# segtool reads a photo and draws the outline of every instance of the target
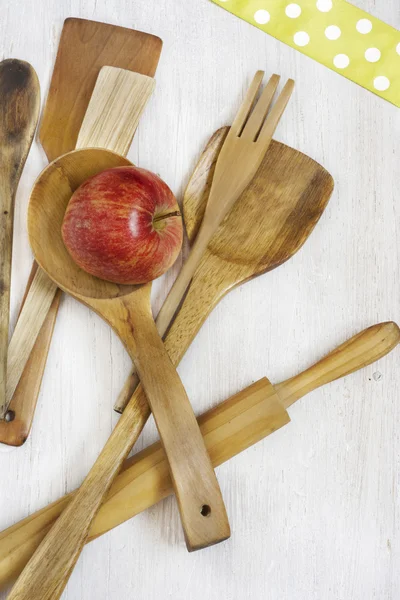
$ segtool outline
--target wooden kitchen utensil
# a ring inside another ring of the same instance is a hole
[[[166,347],[174,365],[178,363],[208,315],[225,294],[237,285],[275,268],[290,258],[304,243],[320,217],[333,191],[333,179],[323,167],[304,154],[273,140],[256,176],[237,202],[212,239],[194,276],[182,305],[166,339]],[[185,224],[190,241],[194,240],[201,224],[217,158],[229,128],[222,128],[215,133],[206,148],[188,184],[183,201]],[[115,407],[117,411],[121,412],[138,384],[138,377],[132,372],[121,392]]]
[[[321,386],[371,364],[391,351],[400,342],[400,330],[396,324],[388,322],[370,327],[357,335],[301,374],[273,387],[265,377],[206,413],[198,419],[214,468],[263,439],[289,420],[283,407],[287,408],[303,396]],[[159,442],[147,448],[125,462],[123,470],[117,477],[92,525],[87,542],[95,539],[173,493],[167,459]],[[0,533],[0,590],[13,581],[20,573],[47,533],[55,520],[72,500],[74,494],[69,494]]]
[[[162,47],[162,40],[156,36],[135,30],[78,18],[67,18],[64,23],[47,100],[40,128],[39,138],[49,161],[75,149],[80,129],[101,68],[105,66],[112,66],[136,72],[154,78]]]
[[[102,127],[88,129],[95,137],[91,140],[78,139],[80,128],[102,65],[117,67],[152,77],[156,71],[162,47],[162,41],[156,36],[133,30],[87,20],[72,18],[65,20],[49,92],[39,132],[39,137],[47,156],[51,160],[74,148],[79,143],[108,148],[123,154],[113,143],[116,137],[104,138]],[[32,310],[32,306],[40,306],[43,315],[49,296],[49,281],[40,275],[36,276],[37,266],[34,262],[21,309],[22,321],[17,323],[9,348],[9,384],[7,388],[7,398],[9,422],[0,422],[0,442],[17,446],[23,444],[29,434],[62,292],[57,292],[39,334],[39,322]],[[130,88],[130,95],[125,97],[139,118],[144,89],[140,84]],[[123,115],[127,115],[125,103],[120,109],[119,123],[123,122]],[[124,97],[120,78],[117,82],[119,93]],[[113,136],[114,127],[110,127],[107,134]],[[130,120],[129,125],[135,124],[135,120]]]
[[[156,323],[160,336],[164,336],[192,278],[211,239],[221,223],[255,175],[272,140],[273,135],[287,105],[294,87],[294,81],[289,79],[271,110],[270,109],[280,78],[273,74],[256,103],[255,101],[263,79],[264,71],[258,71],[237,114],[221,149],[215,166],[207,205],[200,228],[188,256],[171,289],[157,317]],[[130,374],[130,382],[135,380],[135,369]],[[127,401],[134,390],[130,388]]]
[[[0,419],[4,419],[7,411],[6,394],[8,342],[12,253],[15,197],[18,185],[31,145],[38,120],[40,105],[40,88],[36,73],[31,65],[26,62],[15,59],[8,59],[0,62],[0,213],[1,217],[0,242]]]
[[[122,286],[101,280],[82,271],[70,257],[62,240],[61,229],[66,208],[73,192],[90,177],[107,169],[131,164],[124,157],[102,149],[86,149],[72,152],[51,163],[37,180],[31,195],[28,211],[28,227],[30,242],[38,264],[60,288],[91,308],[106,320],[121,338],[138,370],[165,449],[181,515],[187,546],[190,551],[200,549],[228,538],[231,533],[219,486],[194,415],[182,384],[158,334],[152,315],[150,303],[151,284],[140,286]],[[104,497],[137,438],[138,406],[132,402],[132,407],[128,406],[74,500],[58,520],[22,574],[9,598],[47,600],[59,598],[85,542],[91,523],[101,504]]]

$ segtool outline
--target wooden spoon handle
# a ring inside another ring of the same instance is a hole
[[[188,290],[176,316],[173,321],[168,324],[169,328],[164,340],[167,351],[174,365],[178,365],[183,356],[208,316],[224,295],[237,283],[231,280],[229,271],[226,270],[224,262],[218,257],[207,252],[207,254],[190,283]],[[134,366],[120,393],[113,409],[122,413],[139,383],[139,379]],[[161,318],[156,318],[157,328],[161,336],[160,327]]]
[[[400,341],[400,330],[397,324],[393,322],[387,322],[372,326],[351,338],[310,368],[298,375],[280,384],[274,386],[278,393],[285,407],[289,407],[300,398],[321,386],[352,373],[373,363],[391,351]]]
[[[151,313],[149,297],[146,304],[147,309],[138,314],[138,307],[130,303],[129,296],[120,298],[125,310],[121,312],[123,319],[109,321],[117,331],[124,342],[133,360],[144,389],[161,438],[168,462],[181,516],[187,547],[191,551],[203,548],[227,539],[230,535],[230,529],[225,507],[217,480],[186,391],[159,335]]]
[[[30,149],[39,116],[40,100],[40,91],[37,76],[32,66],[22,60],[8,59],[0,63],[0,214],[1,220],[0,249],[0,401],[0,420],[6,416],[8,405],[6,395],[10,296],[14,211],[15,196],[23,168]]]

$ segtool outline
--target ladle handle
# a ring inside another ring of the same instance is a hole
[[[230,535],[230,529],[225,507],[217,479],[194,413],[181,380],[169,356],[158,332],[151,313],[149,297],[142,306],[130,304],[129,297],[120,298],[120,303],[124,306],[124,310],[120,312],[121,318],[116,321],[109,320],[125,343],[137,370],[154,417],[169,464],[173,484],[181,516],[187,547],[191,551],[203,548],[227,539]]]

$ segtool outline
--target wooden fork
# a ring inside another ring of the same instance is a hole
[[[262,83],[264,72],[258,71],[234,120],[217,160],[209,197],[201,226],[189,255],[167,297],[156,319],[157,328],[161,336],[164,336],[183,298],[198,265],[212,237],[227,214],[254,177],[268,149],[273,135],[291,96],[294,86],[294,81],[289,79],[269,113],[280,78],[277,74],[272,75],[255,105],[255,99]],[[133,370],[114,407],[121,413],[138,383],[137,376]]]

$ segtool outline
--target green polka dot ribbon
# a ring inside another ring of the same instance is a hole
[[[211,0],[230,12],[317,61],[394,104],[400,108],[400,31],[379,20],[344,0],[299,0],[293,3],[288,0]]]

